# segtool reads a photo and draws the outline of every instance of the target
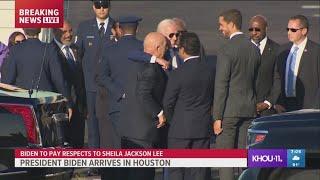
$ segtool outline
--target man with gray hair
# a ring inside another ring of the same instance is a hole
[[[187,31],[186,22],[180,18],[176,17],[172,18],[172,19],[176,24],[178,28],[178,31]]]
[[[177,43],[178,37],[180,34],[178,30],[178,27],[175,21],[171,19],[164,19],[159,23],[157,27],[157,31],[166,37],[168,41],[170,41],[169,47],[164,56],[164,59],[158,58],[147,53],[145,53],[141,51],[136,51],[129,54],[129,59],[136,61],[140,61],[154,63],[158,63],[164,67],[165,68],[167,68],[169,64],[168,63],[167,61],[172,64],[169,66],[169,70],[172,70],[177,68],[181,65],[182,65],[183,61],[179,58],[177,48]]]
[[[51,43],[54,48],[58,52],[59,62],[62,66],[62,71],[67,85],[67,89],[71,96],[73,115],[70,121],[69,126],[67,133],[68,142],[75,148],[82,148],[84,144],[85,122],[84,117],[85,119],[86,106],[85,108],[86,101],[86,97],[84,83],[84,79],[82,71],[82,65],[81,60],[79,54],[79,49],[73,43],[73,30],[70,21],[64,20],[62,28],[53,29],[54,38]]]

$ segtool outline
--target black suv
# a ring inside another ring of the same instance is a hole
[[[59,94],[43,91],[35,92],[30,96],[28,90],[24,90],[19,88],[0,83],[0,179],[70,179],[72,174],[72,169],[68,168],[14,168],[14,148],[33,148],[37,149],[54,148],[69,148],[64,139],[64,133],[68,119],[66,112],[66,99]]]
[[[304,109],[302,110],[296,111],[275,115],[258,118],[254,120],[248,130],[247,148],[252,149],[306,149],[306,168],[249,168],[244,171],[239,178],[239,180],[306,180],[320,180],[320,109]]]

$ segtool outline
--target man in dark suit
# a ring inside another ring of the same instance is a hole
[[[57,51],[50,45],[46,43],[42,43],[38,38],[39,33],[41,32],[41,28],[24,28],[24,32],[27,38],[24,42],[19,44],[15,46],[10,50],[8,58],[6,61],[8,61],[7,67],[8,69],[5,74],[4,73],[1,82],[14,85],[22,88],[29,89],[33,89],[49,91],[57,92],[62,94],[68,98],[70,96],[67,91],[65,86],[64,79],[61,66],[59,62]],[[30,91],[31,94],[34,91]]]
[[[256,45],[260,52],[261,56],[261,64],[259,69],[259,73],[257,81],[257,111],[260,115],[264,116],[274,114],[275,110],[273,109],[273,105],[277,99],[277,97],[273,97],[272,90],[274,76],[275,66],[275,62],[279,45],[268,37],[266,36],[267,30],[267,20],[264,16],[260,15],[256,15],[251,18],[249,24],[249,33],[252,43]]]
[[[290,18],[287,26],[288,38],[291,43],[285,45],[281,47],[276,66],[278,78],[277,79],[279,83],[277,87],[282,87],[277,91],[280,96],[276,109],[280,112],[283,111],[290,111],[309,108],[313,108],[317,91],[320,86],[320,45],[308,39],[307,35],[309,27],[308,19],[302,15],[297,15]]]
[[[123,137],[121,142],[122,148],[131,149],[146,149],[155,148],[157,143],[159,142],[159,129],[164,125],[166,120],[164,117],[162,109],[162,100],[164,93],[167,80],[166,74],[159,64],[154,64],[138,62],[134,62],[128,73],[128,79],[125,87],[126,97],[122,101],[120,120],[121,133]],[[147,35],[144,41],[144,52],[148,53],[160,58],[163,58],[167,43],[165,37],[159,33],[153,32]],[[143,179],[150,180],[154,179],[155,172],[155,168],[130,168],[128,171],[128,175],[127,180],[139,180]]]
[[[85,123],[84,119],[86,110],[85,109],[86,98],[85,94],[84,81],[83,77],[81,60],[79,56],[78,48],[72,43],[73,35],[72,27],[69,21],[65,20],[62,28],[53,29],[54,38],[51,43],[56,50],[57,50],[59,59],[62,66],[63,75],[67,84],[67,89],[70,93],[73,106],[72,109],[73,113],[70,122],[69,126],[68,135],[69,141],[74,148],[79,148],[83,147],[84,141],[84,137]]]
[[[170,124],[168,138],[168,148],[175,149],[210,149],[210,137],[212,134],[212,124],[213,126],[211,111],[213,101],[214,81],[214,69],[205,62],[200,60],[200,41],[197,35],[191,32],[185,32],[180,35],[178,43],[179,55],[184,60],[184,65],[170,73],[168,82],[164,98],[164,113]],[[208,168],[169,168],[169,179],[176,180],[190,179],[205,180],[210,179],[210,172]]]
[[[256,115],[256,91],[255,89],[258,70],[260,63],[260,55],[259,51],[241,31],[242,17],[241,12],[235,9],[231,9],[223,12],[219,15],[219,29],[225,37],[231,39],[218,51],[215,82],[214,111],[214,131],[216,135],[221,135],[217,137],[216,147],[224,149],[241,148],[245,148],[247,129],[252,120]],[[219,168],[220,179],[227,180],[234,180],[234,173],[232,168]]]
[[[92,19],[80,23],[76,39],[76,43],[82,53],[82,64],[85,82],[86,92],[87,98],[88,118],[87,122],[88,128],[88,143],[89,147],[99,147],[99,130],[97,117],[96,110],[96,95],[98,99],[100,94],[97,94],[97,85],[95,79],[96,73],[95,69],[98,62],[101,58],[102,47],[106,47],[113,42],[110,39],[112,34],[111,29],[114,23],[113,19],[109,17],[109,10],[110,2],[107,0],[94,0],[93,7],[96,17]]]

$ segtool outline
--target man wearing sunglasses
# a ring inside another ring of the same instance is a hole
[[[279,85],[281,84],[281,90],[277,89],[278,94],[280,94],[279,100],[275,110],[282,111],[290,111],[302,109],[313,108],[315,103],[315,99],[317,91],[320,86],[320,49],[319,45],[309,39],[307,36],[309,28],[309,23],[307,18],[302,15],[297,15],[290,18],[286,29],[288,33],[289,44],[284,45],[281,49],[276,65],[276,72],[278,76],[277,80]]]
[[[102,47],[107,46],[113,42],[109,38],[113,36],[111,31],[114,21],[113,19],[109,17],[109,10],[110,2],[107,0],[93,0],[93,10],[95,14],[95,18],[80,23],[76,39],[76,43],[79,47],[81,51],[82,59],[83,72],[85,80],[86,93],[87,97],[88,119],[87,118],[88,132],[88,147],[98,148],[100,143],[99,140],[99,132],[97,115],[96,108],[96,97],[102,94],[98,92],[98,88],[95,79],[96,73],[95,68],[98,62],[101,58]],[[97,99],[102,99],[98,97]]]
[[[259,70],[259,75],[257,81],[257,112],[262,116],[274,114],[275,110],[272,108],[272,104],[274,104],[277,98],[272,97],[271,89],[272,89],[274,73],[274,69],[276,57],[279,46],[277,43],[272,40],[266,35],[267,29],[267,21],[265,17],[261,15],[257,15],[253,16],[249,22],[249,33],[252,43],[256,45],[260,52],[261,56],[261,64]]]
[[[165,60],[164,60],[158,57],[152,56],[149,54],[145,53],[141,51],[134,51],[129,54],[129,59],[133,60],[134,61],[140,61],[153,63],[157,63],[161,65],[166,69],[171,70],[175,69],[182,65],[183,61],[181,59],[178,55],[177,42],[180,33],[178,29],[179,28],[174,20],[170,19],[164,19],[159,23],[157,27],[157,31],[166,37],[168,41],[170,41],[169,47],[165,54],[164,58]],[[165,61],[166,59],[169,63]]]

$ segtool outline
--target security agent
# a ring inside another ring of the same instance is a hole
[[[118,23],[118,41],[111,46],[103,50],[102,55],[102,59],[98,67],[98,72],[97,79],[98,85],[104,87],[107,91],[108,99],[107,103],[109,107],[107,111],[108,113],[108,120],[99,125],[103,126],[103,130],[100,134],[100,147],[116,149],[121,148],[120,144],[121,138],[121,133],[119,117],[120,115],[120,105],[125,97],[124,87],[127,83],[127,74],[132,66],[133,62],[128,60],[127,55],[130,51],[143,49],[142,41],[136,39],[136,34],[138,23],[143,19],[133,16],[126,17],[120,17],[116,20]],[[106,168],[101,171],[101,178],[104,179],[120,180],[125,179],[124,175],[126,175],[124,168]]]
[[[93,0],[93,8],[96,17],[92,19],[80,23],[77,34],[76,43],[79,47],[81,52],[83,72],[85,81],[85,85],[87,98],[88,118],[87,124],[88,126],[88,147],[99,147],[99,130],[97,116],[96,111],[96,107],[97,85],[95,79],[96,73],[95,68],[97,64],[101,57],[102,48],[113,43],[110,39],[112,35],[111,29],[115,20],[109,17],[109,12],[110,2],[107,0]]]

